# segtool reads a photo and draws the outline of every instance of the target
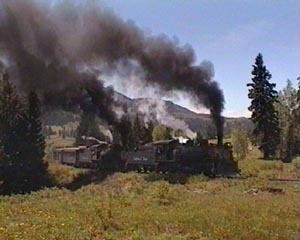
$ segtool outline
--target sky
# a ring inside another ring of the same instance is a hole
[[[286,85],[287,78],[294,82],[294,87],[297,87],[297,79],[300,75],[300,0],[196,0],[102,0],[102,4],[124,20],[134,21],[136,25],[151,35],[165,34],[171,38],[176,38],[182,46],[187,43],[194,48],[198,64],[207,59],[214,64],[215,74],[215,79],[223,90],[226,101],[224,115],[230,117],[250,116],[248,109],[250,102],[248,95],[247,83],[251,82],[251,73],[255,59],[258,53],[262,53],[266,67],[272,75],[271,82],[276,83],[278,92]],[[173,99],[176,103],[202,113],[204,108],[192,105],[184,97]],[[131,90],[125,93],[133,97],[144,97],[143,92]]]

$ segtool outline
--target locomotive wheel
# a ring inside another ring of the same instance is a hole
[[[124,169],[126,173],[127,172],[134,171],[136,170],[134,165],[130,164],[127,164]]]
[[[124,168],[124,172],[128,172],[129,170],[129,165],[127,164],[125,164]]]
[[[143,165],[138,165],[137,168],[138,173],[140,173],[144,171],[144,169]]]

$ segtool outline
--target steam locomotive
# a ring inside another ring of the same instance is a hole
[[[108,144],[109,143],[94,140],[92,144],[87,144],[83,146],[68,148],[59,148],[54,151],[54,158],[57,162],[78,167],[85,167],[98,168],[103,170],[118,171],[128,171],[149,172],[153,171],[160,172],[164,172],[202,173],[209,176],[222,175],[235,175],[238,171],[237,163],[233,159],[231,147],[228,143],[224,144],[208,144],[208,141],[203,140],[200,144],[196,146],[190,143],[184,144],[179,143],[178,140],[166,140],[158,141],[146,144],[135,150],[129,151],[122,150],[120,146]]]

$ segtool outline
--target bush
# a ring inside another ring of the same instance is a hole
[[[152,135],[153,141],[166,140],[173,138],[171,136],[171,132],[170,128],[166,127],[168,126],[161,125],[156,126],[153,130]]]
[[[233,151],[234,154],[238,160],[243,159],[245,158],[248,151],[248,140],[247,133],[243,130],[239,128],[238,128],[234,130],[231,135]]]
[[[80,176],[82,174],[82,170],[71,167],[64,165],[54,163],[50,163],[48,168],[49,174],[53,179],[53,181],[55,184],[60,186],[66,184],[70,183]]]

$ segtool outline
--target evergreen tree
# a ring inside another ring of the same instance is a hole
[[[147,124],[147,126],[144,122],[140,122],[141,129],[140,130],[140,142],[141,144],[145,144],[151,142],[152,142],[152,134],[154,127],[153,122],[150,120]]]
[[[209,139],[216,139],[217,132],[216,131],[216,127],[212,124],[208,124],[206,130],[206,138]]]
[[[141,142],[143,129],[142,130],[142,125],[140,121],[139,114],[137,113],[133,123],[132,130],[133,136],[134,146],[137,147],[139,146]]]
[[[83,136],[90,137],[94,137],[100,139],[100,140],[103,139],[103,135],[100,131],[97,123],[95,115],[92,113],[83,111],[81,115],[80,122],[76,132],[76,141],[78,144],[81,140],[82,135]]]
[[[132,126],[131,122],[128,116],[129,115],[123,115],[121,119],[118,127],[121,137],[121,141],[123,148],[123,149],[128,150],[133,149],[134,147],[133,137]]]
[[[153,140],[152,135],[154,127],[154,125],[152,121],[150,120],[147,124],[146,137],[146,141],[144,142],[152,142]]]
[[[35,190],[48,183],[47,164],[43,160],[45,153],[45,148],[46,146],[45,139],[42,133],[42,123],[40,119],[41,112],[40,107],[40,102],[38,97],[35,92],[31,91],[28,95],[27,100],[27,105],[25,111],[25,120],[24,125],[26,128],[26,132],[24,135],[24,140],[23,144],[25,151],[22,155],[24,160],[26,162],[25,166],[23,170],[27,180],[27,185],[25,190]]]
[[[23,142],[20,138],[21,123],[24,122],[23,107],[14,87],[8,80],[8,75],[4,75],[3,79],[0,83],[0,138],[1,152],[0,175],[0,179],[3,183],[1,187],[1,192],[5,194],[15,192],[17,192],[19,187],[23,184],[22,181],[23,179],[21,175],[24,163],[21,154],[21,145]]]
[[[256,140],[256,144],[258,145],[260,150],[264,153],[264,159],[268,158],[275,155],[280,139],[280,131],[279,124],[278,113],[273,105],[278,101],[278,95],[276,89],[275,91],[276,84],[269,82],[271,75],[264,64],[262,55],[258,54],[256,58],[252,73],[253,76],[252,81],[253,82],[246,85],[250,87],[248,96],[251,100],[251,104],[249,109],[252,113],[251,119],[255,126],[253,132],[253,134]]]
[[[75,137],[73,126],[70,131],[70,137],[73,138]]]
[[[3,183],[0,187],[0,192],[5,194],[29,192],[30,191],[35,190],[48,183],[47,166],[43,161],[45,143],[44,138],[41,132],[42,128],[39,118],[40,113],[39,106],[39,102],[36,95],[34,93],[30,93],[28,98],[27,105],[23,104],[19,96],[17,95],[15,87],[8,81],[8,76],[6,76],[0,83],[0,147],[1,151],[0,168],[0,179]]]
[[[187,136],[185,132],[181,129],[176,129],[174,132],[174,137],[182,137],[187,138]]]
[[[62,139],[65,139],[67,134],[65,127],[64,125],[62,128]]]
[[[196,139],[195,137],[194,144],[196,145],[200,145],[203,139],[203,134],[202,136],[201,132],[197,132],[196,135]]]

